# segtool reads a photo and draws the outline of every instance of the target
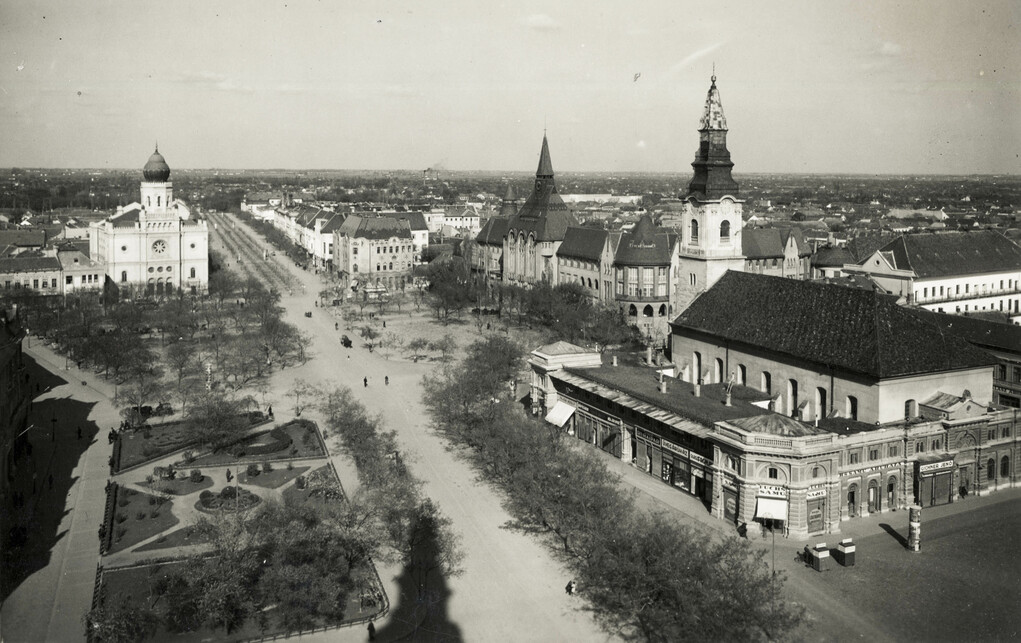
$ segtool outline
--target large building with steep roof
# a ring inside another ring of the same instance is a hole
[[[378,216],[349,215],[333,236],[333,263],[337,276],[345,287],[362,290],[368,287],[378,290],[383,289],[391,293],[404,289],[412,280],[415,249],[409,220]]]
[[[621,236],[621,232],[611,232],[604,229],[572,226],[567,229],[564,239],[557,252],[557,283],[578,283],[588,296],[597,301],[614,302],[613,285],[613,264],[616,248]]]
[[[907,234],[894,239],[855,264],[849,264],[844,267],[845,274],[866,274],[885,289],[904,298],[904,302],[937,312],[962,313],[996,311],[1008,314],[1015,323],[1021,322],[1021,248],[997,230],[966,232]]]
[[[143,179],[140,186],[140,201],[122,207],[110,218],[90,225],[90,259],[105,266],[106,276],[121,289],[132,286],[156,296],[173,293],[181,289],[195,293],[205,292],[208,284],[208,228],[205,220],[193,217],[191,211],[183,201],[174,198],[169,166],[157,148],[143,168]]]
[[[649,215],[643,215],[632,230],[623,232],[617,245],[613,267],[613,276],[615,299],[618,307],[630,324],[635,325],[651,343],[665,344],[670,316],[673,311],[671,283],[678,266],[677,244],[679,235],[672,229],[655,226]]]
[[[556,186],[547,139],[544,133],[539,160],[532,192],[515,215],[509,219],[503,246],[503,281],[516,284],[531,285],[544,280],[556,284],[556,252],[563,240],[569,226],[578,225],[577,220],[560,197]]]

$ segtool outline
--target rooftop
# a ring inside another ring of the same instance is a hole
[[[881,251],[892,257],[896,268],[913,271],[918,278],[932,278],[1011,271],[1021,271],[1021,248],[1002,234],[993,230],[968,232],[915,234],[902,236],[884,246]]]

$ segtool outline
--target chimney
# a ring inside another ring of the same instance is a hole
[[[618,364],[618,359],[617,355],[613,355],[612,358],[612,366],[616,367]]]
[[[659,385],[659,392],[662,393],[667,393],[667,383],[665,378],[661,378]]]
[[[646,350],[646,362],[649,366],[653,363],[652,358],[652,347],[647,345]]]

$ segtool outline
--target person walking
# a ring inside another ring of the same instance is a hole
[[[368,382],[367,377],[364,377],[363,379],[363,383],[364,387],[366,387],[368,386]]]
[[[389,377],[387,376],[385,376],[385,385],[389,385]]]
[[[571,579],[568,583],[565,588],[566,593],[569,595],[574,595],[575,593],[577,584],[575,580]]]
[[[376,630],[373,621],[369,621],[367,629],[368,633],[369,641],[375,641]]]

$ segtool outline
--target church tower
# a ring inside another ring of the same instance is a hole
[[[140,186],[141,205],[148,214],[167,213],[173,199],[173,190],[170,178],[170,169],[163,156],[159,153],[157,144],[155,151],[148,160],[143,169],[143,180]]]
[[[731,175],[733,164],[726,143],[728,129],[715,76],[713,74],[699,128],[700,144],[693,164],[694,174],[682,199],[685,203],[685,220],[681,226],[677,274],[675,279],[674,298],[674,314],[681,312],[695,296],[711,287],[727,270],[742,271],[744,266],[741,240],[743,203],[738,197],[738,185]]]

